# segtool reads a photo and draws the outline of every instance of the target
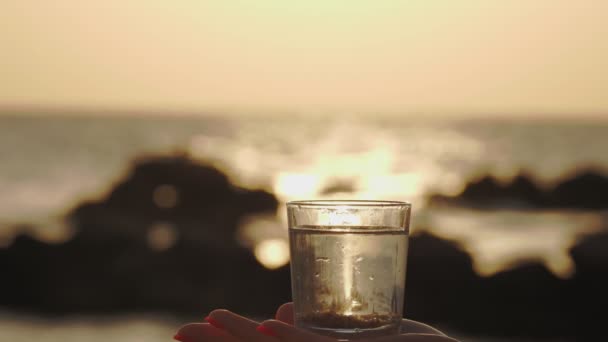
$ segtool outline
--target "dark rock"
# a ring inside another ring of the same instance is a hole
[[[608,232],[604,232],[597,234],[588,236],[578,244],[570,251],[576,265],[576,273],[572,279],[568,282],[569,287],[568,295],[563,297],[562,300],[569,309],[574,313],[573,324],[586,336],[595,336],[600,334],[605,334],[605,321],[604,317],[601,313],[608,305],[608,297],[605,290],[608,289]]]
[[[478,278],[473,271],[471,259],[469,255],[452,242],[438,238],[428,234],[421,234],[410,239],[408,254],[407,278],[405,307],[406,317],[426,322],[445,322],[450,321],[452,315],[462,308],[460,299],[465,293],[476,292],[476,282]]]
[[[535,338],[569,338],[574,340],[598,335],[603,325],[602,316],[597,314],[608,303],[604,292],[608,285],[608,263],[606,249],[608,238],[607,234],[591,237],[572,250],[577,269],[575,277],[566,280],[557,278],[542,265],[530,264],[485,278],[473,273],[470,257],[455,244],[424,234],[411,239],[408,266],[405,312],[408,318],[434,323],[471,334]]]
[[[75,237],[65,243],[54,245],[45,244],[25,236],[19,236],[9,248],[0,249],[0,264],[3,274],[0,284],[0,305],[15,309],[23,309],[54,313],[91,312],[160,311],[191,312],[200,315],[216,307],[227,307],[244,312],[269,314],[290,298],[289,274],[287,266],[274,272],[264,269],[255,259],[250,251],[236,244],[235,234],[239,220],[250,214],[275,212],[278,204],[273,195],[263,191],[251,191],[233,186],[224,174],[212,167],[202,165],[183,157],[159,157],[138,161],[131,173],[114,187],[104,199],[84,203],[73,210],[68,216],[76,231]],[[173,234],[173,240],[159,249],[150,244],[150,232],[159,226]]]
[[[608,177],[604,176],[597,172],[591,171],[587,171],[577,175],[570,179],[564,181],[555,187],[549,194],[549,204],[554,207],[585,209],[608,209]]]
[[[122,181],[117,184],[102,201],[85,203],[74,209],[68,218],[77,227],[82,238],[88,237],[92,240],[117,235],[127,235],[133,238],[144,237],[155,224],[168,224],[175,228],[181,239],[205,244],[212,248],[218,246],[222,248],[236,247],[234,236],[240,218],[250,214],[276,211],[278,203],[274,196],[264,191],[238,188],[230,184],[226,176],[215,168],[199,164],[187,158],[181,157],[154,157],[138,161],[130,174]]]
[[[177,156],[157,157],[152,156],[144,159],[140,158],[127,178],[115,186],[105,200],[100,204],[107,208],[112,208],[133,213],[153,213],[159,218],[174,217],[199,218],[204,215],[214,214],[225,209],[227,203],[231,203],[235,211],[242,213],[265,211],[273,211],[277,205],[276,199],[272,194],[258,190],[252,191],[236,187],[231,184],[225,174],[213,167],[201,164],[186,157]]]
[[[439,195],[432,195],[430,198],[430,203],[435,206],[442,205],[448,205],[463,206],[481,209],[511,208],[533,208],[542,206],[544,202],[543,193],[531,180],[527,175],[519,175],[510,182],[504,185],[500,184],[496,179],[490,176],[483,177],[468,184],[460,195],[454,197]]]
[[[506,196],[525,205],[531,205],[535,207],[539,207],[543,205],[545,200],[544,198],[543,191],[532,181],[532,177],[526,174],[519,174],[504,188]]]
[[[482,178],[471,182],[470,182],[466,188],[463,191],[460,196],[468,200],[474,201],[478,200],[482,200],[495,196],[500,193],[503,189],[501,185],[491,176],[486,176]]]
[[[437,194],[431,195],[429,201],[431,206],[461,206],[479,209],[553,209],[560,208],[597,210],[608,209],[608,177],[593,171],[586,171],[565,180],[550,190],[546,191],[538,187],[529,175],[523,174],[519,175],[503,186],[491,176],[486,176],[478,180],[473,181],[466,186],[462,193],[454,197]]]
[[[343,193],[353,193],[357,190],[353,180],[351,181],[342,179],[340,180],[333,180],[320,191],[320,195],[329,195]]]

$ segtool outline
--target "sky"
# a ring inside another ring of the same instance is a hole
[[[0,108],[79,108],[181,112],[215,110],[237,111],[294,110],[325,110],[462,116],[473,115],[540,115],[564,117],[581,116],[608,117],[608,0],[458,0],[383,0],[379,1],[359,0],[179,0],[98,0],[3,0],[0,5]]]

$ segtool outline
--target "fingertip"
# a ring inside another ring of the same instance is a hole
[[[222,330],[226,328],[218,321],[212,317],[208,316],[203,319],[210,324],[212,326],[218,329],[220,329]]]
[[[220,315],[225,315],[229,313],[230,313],[230,311],[225,309],[214,309],[216,310],[211,311],[207,317],[212,317]]]
[[[235,316],[235,314],[225,309],[217,309],[210,312],[208,316],[204,318],[204,320],[213,326],[219,329],[225,329],[225,324],[221,322],[223,322],[227,319],[229,319]]]
[[[223,309],[219,309],[211,312],[206,320],[217,327],[222,327],[216,329],[224,332],[235,337],[235,338],[247,341],[251,340],[252,336],[256,336],[260,333],[254,330],[258,327],[259,323],[245,317],[236,314],[230,311]]]
[[[261,322],[259,326],[267,328],[271,330],[276,331],[278,330],[283,331],[287,329],[295,329],[294,327],[281,321],[270,319],[272,320],[268,320]]]
[[[259,324],[262,325],[268,326],[277,325],[286,325],[285,323],[275,319],[269,319],[264,321],[263,321]]]
[[[276,320],[281,321],[287,324],[293,325],[294,323],[294,315],[293,304],[294,303],[290,302],[282,305],[278,308],[275,318]]]
[[[190,323],[182,326],[177,330],[175,337],[179,336],[180,337],[184,337],[186,334],[199,330],[202,323]]]
[[[211,337],[215,337],[226,336],[225,332],[214,327],[209,324],[205,323],[191,323],[183,326],[179,328],[174,337],[175,340],[183,342],[190,342],[199,341],[206,338]]]
[[[255,329],[259,332],[265,335],[273,337],[278,337],[278,336],[275,331],[268,327],[269,326],[260,325]]]

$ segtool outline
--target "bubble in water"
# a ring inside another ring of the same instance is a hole
[[[320,257],[316,258],[316,261],[319,262],[329,262],[330,260],[330,258],[326,257]]]
[[[360,256],[354,261],[357,263],[358,263],[364,260],[364,258]]]
[[[372,275],[368,278],[373,281],[375,279],[374,275]]]
[[[320,276],[319,272],[316,272],[314,276],[318,278]]]

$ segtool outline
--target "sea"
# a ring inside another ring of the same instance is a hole
[[[489,211],[460,208],[429,209],[427,205],[430,194],[458,195],[470,181],[489,174],[506,183],[516,175],[525,174],[547,189],[583,170],[591,169],[608,174],[608,121],[544,120],[445,120],[407,117],[293,116],[237,116],[51,115],[9,115],[0,115],[0,248],[9,246],[16,234],[25,232],[50,243],[65,241],[72,234],[63,217],[74,207],[85,200],[99,199],[127,174],[136,160],[152,156],[182,154],[222,170],[236,186],[270,191],[283,203],[290,200],[332,198],[406,200],[414,206],[413,235],[425,231],[456,242],[472,255],[475,271],[482,275],[491,275],[524,262],[540,262],[557,276],[566,278],[577,272],[567,251],[580,240],[606,227],[605,218],[598,212],[512,209]],[[113,335],[111,339],[99,337],[99,341],[165,341],[178,322],[167,317],[133,317],[98,319],[77,317],[60,320],[3,312],[0,316],[0,340],[76,341],[85,336],[88,341],[96,341],[93,330]],[[256,223],[242,228],[245,239],[252,247],[270,236],[266,217],[263,230],[256,230]],[[279,232],[285,225],[281,207],[273,222]]]

